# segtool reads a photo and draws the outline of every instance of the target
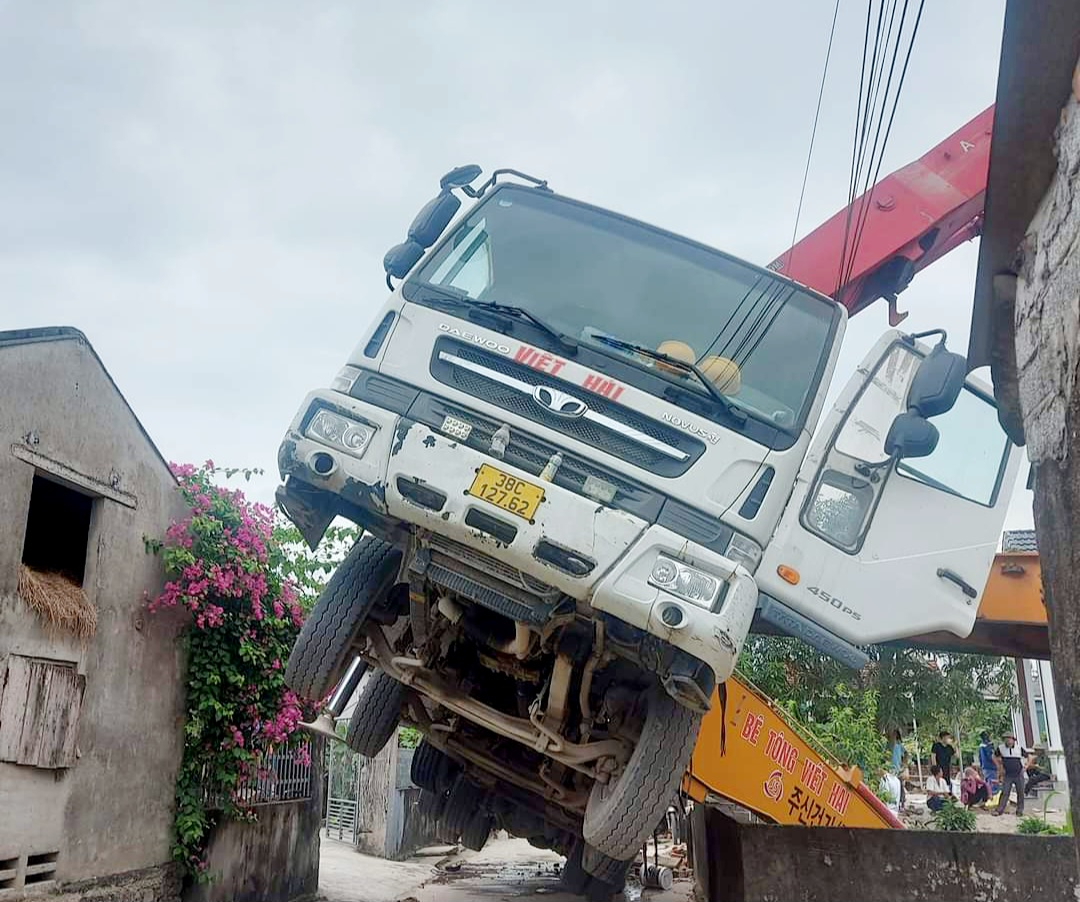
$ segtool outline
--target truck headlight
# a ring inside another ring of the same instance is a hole
[[[649,580],[650,584],[682,599],[704,608],[711,609],[717,600],[725,583],[717,577],[664,555],[659,555],[653,566]]]
[[[762,555],[762,548],[756,541],[739,533],[734,533],[725,552],[725,556],[734,561],[743,565],[750,573],[754,574],[760,562]]]
[[[320,408],[309,423],[305,431],[306,436],[320,442],[337,448],[356,457],[362,457],[374,433],[374,427],[347,418],[324,408]]]

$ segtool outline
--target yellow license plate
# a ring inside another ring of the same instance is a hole
[[[521,480],[490,465],[485,464],[480,466],[467,494],[482,499],[504,510],[531,521],[544,497],[543,488]]]

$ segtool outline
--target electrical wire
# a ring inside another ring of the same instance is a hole
[[[877,161],[870,189],[862,210],[862,221],[857,230],[852,255],[852,267],[854,263],[854,255],[862,236],[870,206],[880,173],[884,155],[884,151],[891,133],[900,94],[902,90],[923,11],[925,0],[920,1],[897,87],[882,143],[881,153]]]
[[[908,41],[895,91],[892,86],[907,21],[910,0],[904,0],[896,23],[897,0],[877,0],[877,15],[871,48],[871,23],[874,19],[875,0],[868,0],[856,118],[853,137],[848,205],[835,296],[838,300],[851,279],[859,246],[867,223],[872,201],[922,16],[925,0],[920,0]]]
[[[830,30],[819,90],[813,121],[812,129],[804,172],[799,197],[791,241],[793,255],[798,229],[815,141],[823,96],[831,55],[840,4],[840,0],[836,0]],[[790,256],[787,265],[790,270],[791,261]]]
[[[889,91],[891,86],[903,31],[904,20],[906,19],[909,0],[905,0],[901,15],[900,28],[896,35],[885,84],[881,110],[877,117],[877,121],[861,193],[862,201],[859,206],[856,216],[857,223],[852,249],[844,279],[845,284],[850,281],[857,249],[868,210],[873,186],[877,183],[870,178],[877,159],[877,170],[880,171],[880,162],[884,152],[884,144],[880,143],[882,126],[884,118],[884,107],[888,102]],[[879,78],[875,90],[871,109],[876,111],[878,91],[881,83]],[[894,109],[899,97],[898,92],[894,97]],[[883,43],[883,48],[887,46],[887,39]],[[880,144],[882,154],[877,153]],[[883,49],[882,63],[886,54]],[[892,8],[895,14],[895,1]]]

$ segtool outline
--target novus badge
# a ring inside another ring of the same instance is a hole
[[[714,432],[705,429],[691,422],[669,412],[665,412],[660,417],[667,422],[692,434],[708,441],[712,444],[716,444],[720,442],[720,435]]]

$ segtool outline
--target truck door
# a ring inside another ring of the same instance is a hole
[[[1001,429],[991,394],[979,381],[969,377],[953,408],[930,420],[939,432],[939,442],[930,456],[893,461],[883,448],[893,418],[906,410],[910,381],[930,349],[891,330],[878,343],[845,388],[804,461],[790,499],[756,575],[760,590],[855,644],[885,641],[937,630],[969,635],[994,557],[1021,455]]]

